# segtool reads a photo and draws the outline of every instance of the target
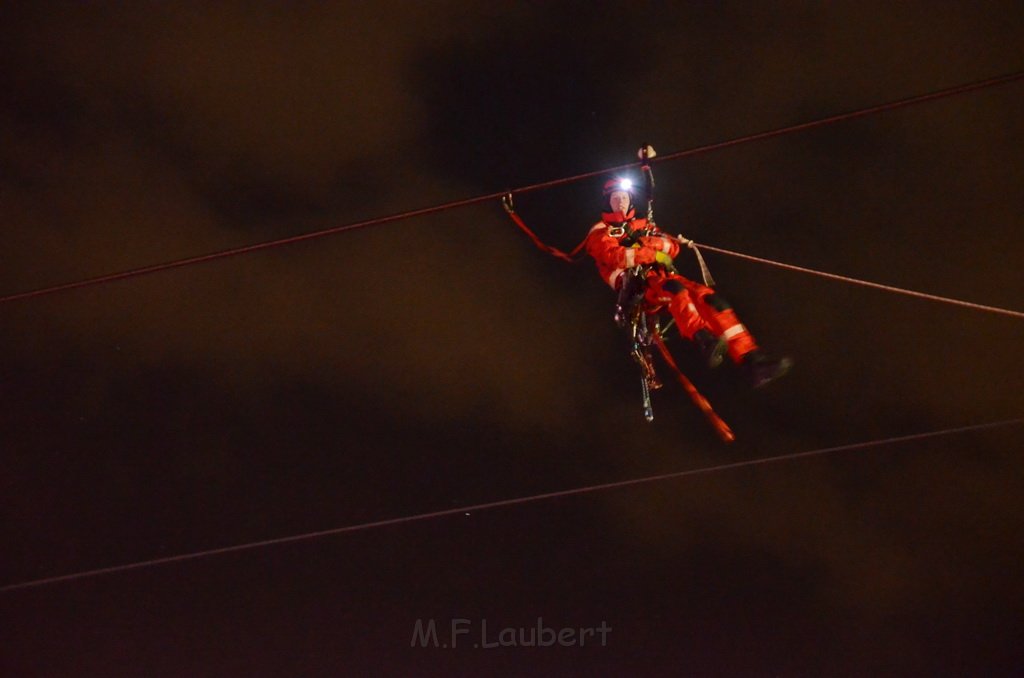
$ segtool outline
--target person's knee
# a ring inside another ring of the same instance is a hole
[[[668,280],[662,284],[662,289],[669,293],[674,295],[678,294],[686,289],[684,285],[680,282],[675,280]]]
[[[727,301],[718,295],[713,293],[704,297],[704,302],[713,309],[719,312],[728,310],[732,307]]]

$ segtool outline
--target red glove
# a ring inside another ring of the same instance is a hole
[[[678,242],[671,238],[660,236],[643,236],[639,239],[642,245],[667,254],[670,257],[674,257],[678,254],[680,247]]]
[[[658,251],[650,247],[646,246],[631,250],[634,253],[633,258],[634,265],[648,265],[653,264],[656,262]]]

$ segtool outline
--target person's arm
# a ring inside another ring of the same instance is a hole
[[[640,237],[640,242],[643,246],[651,248],[658,252],[666,253],[670,258],[675,258],[678,254],[680,250],[680,244],[676,239],[658,230],[654,234]]]
[[[635,266],[655,263],[658,251],[652,247],[644,245],[638,248],[623,247],[618,240],[608,235],[607,228],[604,224],[598,224],[593,228],[586,241],[586,250],[590,256],[603,265],[609,268],[631,268]]]

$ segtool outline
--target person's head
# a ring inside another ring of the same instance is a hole
[[[629,179],[619,178],[613,178],[605,182],[603,189],[603,194],[605,198],[607,207],[611,213],[627,214],[632,207],[633,199],[633,190],[632,183]]]

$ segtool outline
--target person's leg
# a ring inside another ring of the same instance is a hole
[[[715,333],[723,337],[728,342],[728,354],[735,364],[741,364],[745,355],[758,349],[758,344],[749,330],[740,320],[731,305],[711,288],[689,280],[687,286],[696,309],[702,316]]]
[[[774,359],[763,352],[746,326],[741,322],[729,303],[711,288],[686,279],[686,286],[695,307],[711,328],[728,342],[728,352],[732,361],[743,368],[751,385],[756,388],[762,386],[783,375],[790,369],[792,362],[789,358]]]
[[[685,279],[680,276],[653,276],[648,279],[648,289],[644,299],[650,307],[666,306],[676,323],[679,332],[682,337],[693,342],[697,346],[709,367],[713,368],[721,364],[727,345],[699,311],[684,283]]]

